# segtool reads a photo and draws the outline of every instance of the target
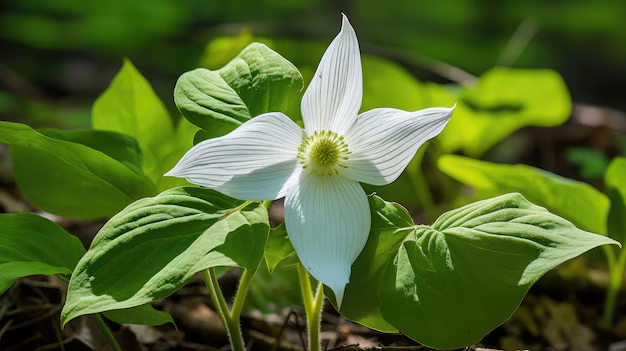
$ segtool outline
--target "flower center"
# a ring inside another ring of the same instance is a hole
[[[339,174],[339,168],[347,168],[345,163],[350,153],[343,137],[331,131],[317,131],[304,140],[298,150],[298,157],[304,169],[309,169],[311,173],[320,176],[330,176],[334,174]]]

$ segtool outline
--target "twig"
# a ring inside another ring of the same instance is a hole
[[[60,346],[61,350],[65,350],[65,345],[75,339],[75,338],[74,334],[72,336],[54,343],[52,343],[38,347],[33,351],[39,351],[51,349],[54,349]]]
[[[0,321],[3,319],[5,315],[9,315],[7,312],[7,311],[10,307],[12,305],[11,301],[7,298],[0,301],[2,302],[0,305]]]
[[[19,94],[35,100],[44,101],[48,100],[46,97],[45,93],[27,79],[22,75],[8,66],[4,64],[0,64],[0,82],[7,86],[10,89]]]
[[[514,64],[537,33],[538,29],[536,22],[530,19],[522,21],[502,51],[497,61],[497,65],[510,66]]]
[[[364,51],[372,53],[376,55],[389,58],[405,65],[414,66],[418,66],[451,81],[464,86],[471,86],[477,81],[477,77],[459,68],[439,60],[418,54],[405,52],[374,45],[364,45]]]
[[[196,350],[209,351],[220,351],[220,349],[207,345],[191,342],[186,342],[184,341],[179,343],[180,348],[187,348]]]
[[[263,344],[268,345],[274,345],[274,338],[266,335],[262,333],[255,330],[250,330],[248,334],[250,340],[255,339]],[[291,343],[286,340],[282,340],[280,344],[280,348],[290,350],[298,350],[298,351],[302,350],[299,345]]]
[[[56,336],[57,338],[57,343],[61,350],[61,351],[65,351],[65,343],[63,339],[62,332],[61,332],[59,324],[54,320],[57,318],[53,318],[50,320]],[[38,348],[37,350],[41,349],[42,348]]]
[[[626,113],[620,111],[615,109],[579,103],[575,103],[573,107],[572,116],[572,120],[583,125],[593,127],[606,127],[619,132],[626,133]]]
[[[357,344],[353,344],[349,345],[346,345],[334,348],[327,351],[362,351],[366,350],[373,351],[412,351],[427,350],[427,348],[423,346],[415,345],[417,346],[379,346],[367,348],[362,348]]]
[[[30,325],[45,319],[48,318],[56,313],[61,310],[62,307],[63,306],[59,305],[54,308],[51,309],[46,313],[40,316],[25,322],[16,325],[9,328],[9,330],[13,330],[22,328],[26,326]]]
[[[1,341],[2,337],[6,331],[8,331],[10,327],[13,322],[13,320],[9,320],[0,330],[0,339]]]
[[[9,311],[4,315],[9,316],[22,313],[23,312],[34,311],[32,310],[47,309],[57,307],[57,305],[55,304],[40,304],[42,305],[31,306],[18,308]],[[0,318],[2,316],[1,312],[0,314]]]
[[[41,332],[37,332],[37,333],[28,338],[24,339],[20,342],[15,345],[14,345],[3,350],[3,351],[22,350],[23,350],[22,346],[30,343],[35,340],[43,338]]]
[[[296,325],[295,326],[298,332],[298,335],[300,339],[303,351],[304,350],[306,350],[306,339],[302,330],[298,314],[296,313],[294,318],[295,320]]]
[[[281,327],[277,336],[276,337],[274,344],[272,348],[272,351],[276,351],[280,342],[280,339],[282,335],[288,324],[290,317],[293,315],[297,317],[296,313],[291,308],[290,310],[286,317],[284,322]]]

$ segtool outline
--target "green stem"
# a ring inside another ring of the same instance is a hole
[[[306,270],[301,264],[297,264],[297,269],[301,291],[304,306],[306,315],[309,316],[312,311],[313,305],[313,301],[310,281],[309,274]]]
[[[241,312],[243,308],[246,296],[253,274],[248,269],[244,269],[242,274],[233,305],[230,313],[231,319],[236,321],[239,323]]]
[[[111,346],[114,351],[122,351],[116,340],[112,334],[111,331],[103,319],[100,314],[93,314],[92,317],[95,321],[98,327],[104,336],[107,341]]]
[[[321,341],[320,337],[321,329],[321,317],[322,309],[324,301],[323,283],[319,281],[314,301],[314,307],[312,312],[310,316],[308,316],[309,344],[309,350],[321,350]]]
[[[271,206],[272,202],[272,200],[265,200],[261,203],[263,203],[263,206],[267,209],[265,210],[269,210]]]
[[[612,246],[608,245],[603,245],[602,248],[607,258],[607,260],[609,271],[612,271],[616,263],[615,251],[614,250]]]
[[[321,348],[320,338],[321,324],[321,315],[324,299],[323,284],[319,282],[314,298],[312,293],[309,274],[301,264],[297,264],[297,268],[303,301],[306,315],[308,330],[309,351],[319,351]]]
[[[216,310],[222,321],[225,326],[228,324],[226,318],[228,314],[228,309],[222,293],[219,284],[214,284],[214,281],[217,281],[216,274],[213,268],[202,271],[203,278],[208,289]]]
[[[613,248],[609,247],[605,252],[607,255],[607,260],[609,263],[609,282],[607,290],[607,294],[605,302],[603,319],[602,320],[602,325],[608,329],[613,323],[616,299],[618,294],[621,289],[623,281],[624,271],[626,267],[626,255],[625,251],[621,251],[617,259],[615,259]],[[609,254],[609,249],[612,254]]]
[[[219,314],[226,329],[229,340],[233,351],[246,351],[245,346],[241,332],[240,321],[240,317],[247,291],[253,274],[244,269],[236,295],[232,310],[230,312],[220,287],[218,281],[214,268],[203,271],[203,277],[208,288],[218,314]]]

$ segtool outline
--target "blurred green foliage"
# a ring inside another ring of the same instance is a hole
[[[593,179],[601,179],[603,176],[609,164],[609,161],[606,155],[601,151],[585,147],[574,147],[568,149],[566,155],[569,162],[579,167],[580,171],[580,175],[584,178],[592,180]]]
[[[604,194],[588,184],[559,176],[553,173],[525,165],[515,165],[497,164],[454,155],[446,155],[439,159],[438,166],[443,172],[463,183],[478,189],[488,190],[494,194],[504,194],[512,192],[519,192],[533,202],[571,221],[581,228],[596,233],[606,235],[606,220],[610,205],[609,200]]]

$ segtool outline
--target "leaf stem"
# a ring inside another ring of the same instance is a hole
[[[255,201],[246,201],[240,205],[225,212],[220,218],[220,220],[225,218],[229,216],[229,215],[233,213],[241,210],[250,204],[254,202]]]
[[[100,314],[95,314],[91,315],[95,322],[107,341],[110,345],[114,351],[122,351],[111,331],[103,319]]]
[[[302,296],[306,315],[308,330],[309,351],[319,351],[321,348],[320,336],[321,326],[321,314],[324,300],[323,283],[319,281],[314,298],[312,293],[309,274],[301,264],[297,264],[297,268]]]
[[[265,200],[262,202],[264,207],[269,211],[270,208],[272,203],[272,200]]]
[[[219,314],[226,329],[232,349],[234,351],[246,351],[245,346],[241,332],[240,321],[240,317],[246,295],[253,273],[244,268],[243,272],[239,287],[238,287],[234,303],[230,312],[220,287],[218,281],[214,268],[210,268],[202,272],[205,283],[208,288],[218,314]]]

